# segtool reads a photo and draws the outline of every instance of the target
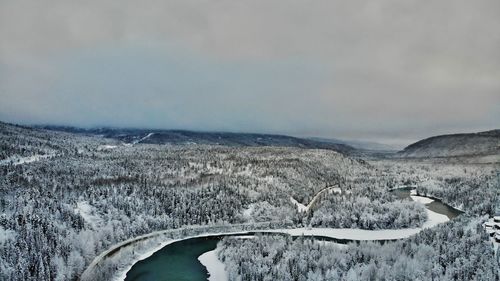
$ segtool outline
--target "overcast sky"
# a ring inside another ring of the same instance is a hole
[[[307,0],[125,1],[88,0],[84,1],[0,1],[0,120],[28,124],[59,124],[81,126],[109,126],[282,133],[300,136],[315,136],[375,140],[392,143],[403,143],[438,134],[500,128],[500,0],[442,0],[438,1],[404,0]]]

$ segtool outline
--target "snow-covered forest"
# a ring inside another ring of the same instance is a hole
[[[498,265],[493,262],[495,258],[490,246],[487,242],[488,237],[479,221],[469,218],[458,218],[456,220],[432,230],[427,230],[405,240],[382,245],[371,242],[351,243],[347,247],[330,242],[322,242],[309,238],[300,237],[294,240],[288,236],[257,236],[253,239],[225,238],[220,244],[219,257],[226,265],[230,280],[299,280],[303,281],[324,280],[345,280],[349,281],[366,280],[498,280]]]
[[[404,186],[415,186],[419,194],[431,196],[464,211],[464,215],[450,222],[422,232],[405,240],[381,244],[371,243],[352,244],[345,248],[308,239],[292,239],[286,236],[266,236],[245,240],[227,239],[220,243],[223,250],[218,254],[229,270],[231,280],[499,280],[498,259],[481,224],[497,212],[500,193],[498,164],[465,164],[397,159],[365,159],[328,150],[285,147],[236,147],[190,144],[168,145],[123,143],[116,140],[22,127],[0,123],[0,280],[76,280],[96,256],[113,245],[127,239],[159,230],[174,229],[195,225],[227,225],[241,223],[280,222],[295,226],[373,229],[392,229],[421,227],[427,219],[425,208],[417,202],[398,199],[390,190]],[[320,192],[329,187],[337,187],[339,192]],[[306,211],[299,207],[307,205],[316,197],[313,205]]]

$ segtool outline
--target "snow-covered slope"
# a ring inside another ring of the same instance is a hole
[[[500,129],[478,133],[445,135],[437,136],[422,140],[408,146],[402,151],[398,152],[397,156],[404,157],[418,158],[435,157],[447,157],[470,156],[477,156],[500,155]]]
[[[121,141],[127,143],[135,144],[139,143],[146,144],[192,144],[219,145],[235,147],[260,147],[264,146],[275,147],[288,147],[320,149],[332,150],[344,153],[352,153],[356,149],[346,144],[334,143],[330,141],[325,141],[301,138],[283,135],[246,133],[216,132],[202,132],[182,130],[160,130],[138,129],[96,128],[98,129],[85,129],[69,127],[53,126],[43,126],[44,129],[96,136],[101,136]]]
[[[392,151],[396,152],[404,147],[399,145],[394,145],[376,142],[371,141],[355,140],[350,139],[348,140],[343,139],[329,138],[312,137],[308,139],[319,141],[346,145],[350,146],[356,149],[374,151],[384,151],[388,152]]]

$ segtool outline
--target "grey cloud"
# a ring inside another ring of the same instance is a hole
[[[500,96],[500,2],[493,0],[398,1],[394,0],[315,1],[283,0],[259,1],[103,1],[0,1],[0,99],[0,118],[11,121],[28,122],[66,122],[77,125],[98,125],[184,127],[195,129],[247,130],[296,134],[379,139],[414,139],[434,134],[498,127]],[[123,82],[118,74],[105,73],[109,71],[122,72]]]

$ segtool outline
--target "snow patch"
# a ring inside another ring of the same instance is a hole
[[[210,251],[206,252],[199,256],[198,259],[203,266],[205,266],[209,274],[208,281],[222,281],[229,280],[227,272],[224,264],[219,260],[217,255],[218,251],[217,249]]]
[[[245,218],[250,219],[252,216],[251,215],[253,212],[255,208],[255,205],[254,204],[250,204],[248,208],[243,211],[243,215]]]
[[[98,151],[109,150],[111,150],[117,148],[117,146],[115,145],[99,145],[97,148]]]
[[[290,201],[296,206],[299,212],[307,212],[309,208],[310,207],[306,206],[303,204],[299,202],[295,199],[292,197],[290,197]]]
[[[0,245],[2,245],[6,242],[10,240],[15,240],[16,236],[16,232],[12,230],[7,230],[0,226]]]
[[[339,248],[344,249],[348,248],[348,245],[344,244],[336,243],[338,242],[328,241],[323,241],[319,240],[315,242],[322,246],[328,246],[333,245]]]
[[[85,221],[86,222],[94,229],[95,229],[99,226],[102,221],[102,220],[99,216],[94,214],[94,209],[88,202],[84,201],[79,201],[81,202],[77,202],[77,206],[74,210],[81,215]]]
[[[238,239],[253,239],[256,237],[253,235],[236,235],[238,236],[234,236],[231,238]]]
[[[35,162],[55,156],[55,154],[48,154],[42,155],[36,154],[38,155],[28,156],[26,157],[12,156],[6,159],[2,160],[0,160],[0,166],[2,165],[6,165],[10,164],[14,165],[18,165]]]
[[[361,240],[365,241],[370,240],[393,240],[406,238],[418,233],[424,229],[433,227],[441,223],[449,221],[449,218],[445,215],[440,214],[426,209],[428,215],[428,219],[423,226],[418,228],[398,229],[374,230],[355,229],[345,228],[304,228],[281,229],[267,230],[263,232],[270,232],[285,233],[294,236],[299,236],[303,235],[308,236],[321,236],[338,239],[357,240]]]
[[[434,200],[429,198],[420,196],[413,195],[409,196],[411,197],[413,201],[423,204],[428,204],[434,202]]]
[[[424,229],[433,227],[441,223],[444,223],[449,221],[450,220],[446,215],[440,214],[436,212],[426,209],[427,215],[428,215],[428,219],[424,224],[422,227]]]
[[[334,193],[341,194],[342,192],[341,188],[337,187],[335,187],[330,190]]]

